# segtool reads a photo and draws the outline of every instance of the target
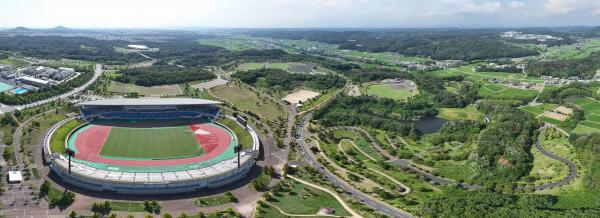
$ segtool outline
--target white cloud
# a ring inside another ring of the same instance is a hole
[[[544,13],[547,15],[560,15],[569,13],[575,10],[576,6],[574,5],[579,4],[577,0],[548,0],[544,5]]]
[[[594,14],[596,15],[600,15],[600,8],[595,8],[593,11]]]
[[[502,5],[501,3],[497,1],[492,1],[494,2],[485,2],[481,4],[471,3],[467,3],[462,7],[463,11],[463,12],[476,13],[484,13],[493,14],[498,12],[502,10]]]
[[[509,4],[509,6],[510,8],[516,10],[521,9],[526,5],[521,1],[511,1]]]

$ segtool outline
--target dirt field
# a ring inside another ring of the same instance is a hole
[[[320,95],[320,93],[312,91],[306,90],[298,90],[298,91],[291,93],[284,97],[283,100],[292,103],[300,103],[305,102]]]
[[[557,120],[563,121],[567,119],[568,117],[567,115],[559,114],[560,113],[545,111],[547,112],[544,112],[543,116],[551,118]]]

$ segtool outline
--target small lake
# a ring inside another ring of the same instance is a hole
[[[417,129],[424,133],[433,133],[438,131],[442,126],[448,122],[447,120],[437,117],[426,117],[416,121],[401,121],[401,122],[406,124],[410,124],[414,123],[415,124]]]

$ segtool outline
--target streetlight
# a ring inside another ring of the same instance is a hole
[[[238,170],[240,167],[240,153],[242,149],[242,145],[241,144],[237,144],[235,147],[235,151],[237,154],[237,160]]]
[[[70,175],[71,172],[71,157],[75,155],[75,151],[69,148],[66,149],[66,153],[68,156],[68,171]]]

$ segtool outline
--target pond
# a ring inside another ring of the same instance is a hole
[[[442,126],[448,122],[447,120],[437,117],[426,117],[416,121],[401,121],[401,122],[406,124],[410,124],[414,123],[415,124],[417,129],[424,133],[433,133],[439,130]]]

